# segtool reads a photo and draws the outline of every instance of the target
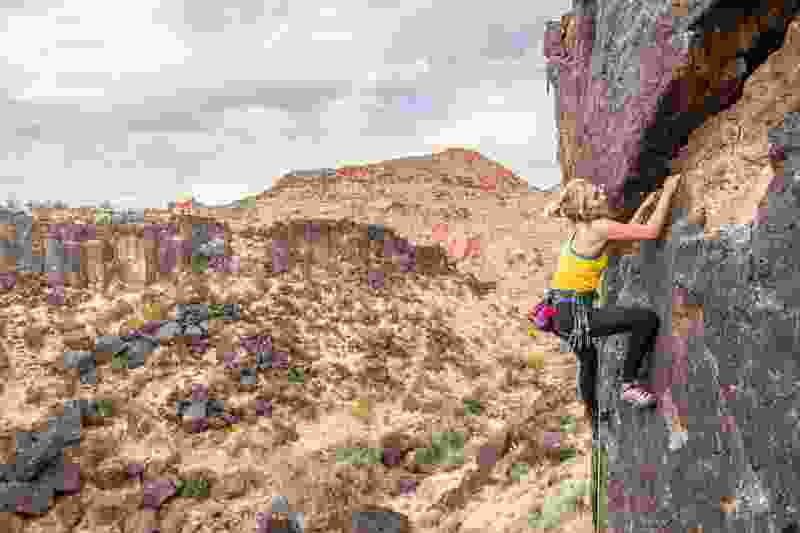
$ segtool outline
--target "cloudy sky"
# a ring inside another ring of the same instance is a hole
[[[0,199],[62,200],[74,207],[108,201],[129,207],[161,207],[182,193],[193,192],[202,202],[227,202],[268,188],[275,178],[291,170],[330,167],[429,153],[454,145],[475,149],[515,171],[535,185],[548,186],[559,181],[552,92],[547,96],[542,46],[545,21],[558,18],[571,7],[571,0],[467,2],[440,0],[228,0],[219,3],[194,0],[138,0],[132,3],[104,0],[3,0],[0,4],[0,42]]]

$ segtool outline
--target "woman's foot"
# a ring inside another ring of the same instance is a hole
[[[655,395],[654,395],[641,386],[633,383],[623,383],[622,386],[621,399],[630,403],[637,407],[644,408],[655,406],[657,402]]]

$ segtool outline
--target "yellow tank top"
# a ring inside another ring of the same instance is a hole
[[[570,239],[562,245],[558,263],[558,267],[551,281],[551,288],[563,290],[574,290],[580,292],[598,291],[598,306],[605,305],[606,296],[605,273],[608,263],[608,257],[606,253],[596,258],[581,256],[575,253],[572,245],[576,233],[573,233]]]

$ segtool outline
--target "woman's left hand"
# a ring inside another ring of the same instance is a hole
[[[631,219],[629,223],[632,224],[645,224],[644,216],[646,212],[647,213],[649,209],[658,199],[660,197],[661,191],[657,190],[650,193],[643,203],[639,207]]]

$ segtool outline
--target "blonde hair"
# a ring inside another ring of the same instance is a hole
[[[600,218],[609,217],[610,210],[603,186],[597,186],[584,179],[578,178],[571,181],[560,191],[558,199],[547,206],[543,214],[549,218],[566,218],[573,222],[588,222]]]

